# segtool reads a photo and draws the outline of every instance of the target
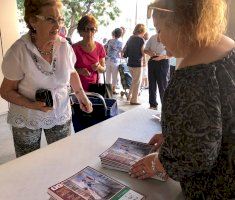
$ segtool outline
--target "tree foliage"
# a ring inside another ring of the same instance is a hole
[[[66,26],[68,29],[68,37],[71,37],[73,32],[76,28],[78,20],[83,16],[87,14],[93,14],[99,22],[100,24],[104,25],[108,25],[111,20],[115,20],[120,14],[120,10],[116,5],[116,0],[62,0],[64,7],[64,9],[63,9],[66,22]],[[17,5],[19,10],[23,13],[24,7],[24,0],[17,0]]]

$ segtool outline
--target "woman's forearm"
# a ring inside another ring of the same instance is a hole
[[[70,76],[70,84],[74,92],[75,92],[76,96],[78,96],[84,93],[84,92],[79,76],[77,72],[72,72]]]
[[[99,61],[98,72],[102,73],[105,72],[106,68],[105,63],[105,59],[103,58]]]
[[[32,101],[27,98],[19,93],[15,90],[12,90],[8,91],[1,91],[1,97],[7,101],[14,104],[25,107],[31,109],[35,108],[34,107],[34,101]]]

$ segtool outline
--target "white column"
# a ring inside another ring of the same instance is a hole
[[[12,44],[14,42],[19,38],[18,24],[17,7],[16,0],[0,0],[0,33],[1,31],[0,40],[0,67],[2,63],[2,59],[7,50]],[[0,114],[5,114],[8,110],[8,103],[0,97]],[[0,83],[1,83],[3,79],[3,75],[0,69]]]

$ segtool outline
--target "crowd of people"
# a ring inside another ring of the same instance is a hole
[[[121,28],[116,28],[112,33],[113,39],[109,40],[105,45],[107,55],[106,60],[106,69],[107,83],[112,84],[113,90],[113,94],[118,94],[115,90],[118,81],[118,68],[120,64],[123,64],[123,59],[126,63],[128,67],[132,78],[132,82],[130,88],[127,98],[131,105],[141,105],[139,98],[142,89],[149,89],[149,108],[152,109],[157,110],[157,88],[158,86],[161,102],[162,103],[164,92],[173,73],[175,69],[175,58],[171,56],[167,55],[164,45],[160,41],[158,32],[150,37],[144,24],[137,24],[133,31],[133,35],[130,36],[125,45],[123,43],[120,39],[121,36],[123,36]],[[117,32],[119,33],[117,37]]]
[[[12,131],[16,155],[19,157],[40,148],[41,132],[44,130],[48,145],[71,134],[71,107],[69,99],[69,90],[71,86],[84,112],[92,112],[92,105],[85,92],[89,91],[90,84],[99,83],[99,73],[106,73],[106,82],[112,84],[112,93],[116,94],[116,86],[119,80],[118,75],[118,67],[122,58],[127,58],[127,63],[132,79],[129,93],[127,98],[131,105],[140,105],[139,97],[142,79],[148,74],[148,82],[142,85],[149,88],[149,105],[151,109],[157,109],[156,93],[158,85],[162,107],[162,133],[156,134],[150,141],[158,152],[150,154],[133,165],[130,171],[131,176],[141,179],[149,178],[160,172],[165,173],[171,178],[180,182],[185,199],[230,199],[235,198],[235,139],[234,135],[235,123],[235,44],[233,40],[225,36],[227,4],[226,0],[180,0],[157,0],[148,7],[157,32],[149,38],[144,24],[137,24],[128,40],[125,44],[120,40],[125,32],[123,26],[112,31],[112,38],[104,46],[94,40],[94,36],[98,29],[97,20],[91,15],[85,15],[78,21],[77,30],[83,40],[71,45],[66,40],[66,31],[61,29],[59,37],[60,27],[64,25],[64,20],[61,10],[62,4],[60,0],[25,0],[25,19],[29,32],[16,41],[7,52],[3,59],[2,70],[4,77],[0,92],[2,97],[10,103],[8,118],[8,122],[12,127]],[[37,100],[35,96],[41,90],[47,91],[39,94],[45,99],[50,94],[53,101],[53,106],[49,106],[43,101]],[[169,60],[173,57],[183,59],[174,72],[175,63]],[[169,81],[169,71],[171,76]]]

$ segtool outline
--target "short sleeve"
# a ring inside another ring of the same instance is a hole
[[[105,58],[106,54],[105,50],[103,45],[99,44],[99,59]]]
[[[150,50],[152,37],[147,41],[147,43],[145,45],[145,50]]]
[[[17,55],[17,52],[15,48],[10,48],[6,53],[3,59],[2,66],[2,72],[4,76],[4,77],[10,80],[15,81],[22,80],[24,76],[24,71],[23,73],[22,67],[20,63],[20,55]]]
[[[141,47],[143,47],[145,43],[143,38],[141,38],[141,43],[140,41]]]
[[[118,52],[119,51],[123,50],[122,49],[123,43],[122,42],[118,42],[117,45]]]
[[[69,44],[68,46],[68,51],[69,63],[69,67],[71,71],[71,72],[75,71],[75,68],[74,68],[76,61],[76,57],[75,53],[73,49]]]

